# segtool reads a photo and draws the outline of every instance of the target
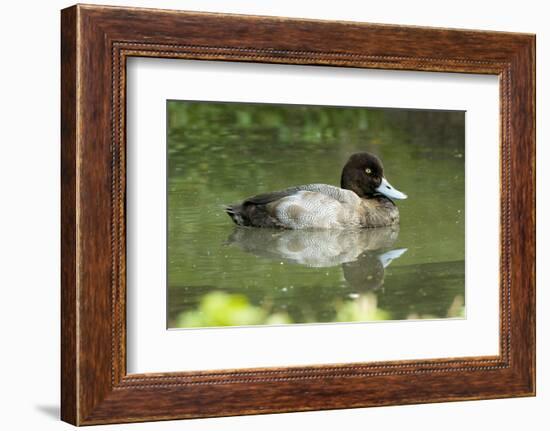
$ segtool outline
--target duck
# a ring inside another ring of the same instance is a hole
[[[225,206],[225,211],[236,225],[250,227],[292,229],[323,229],[368,228],[391,226],[399,223],[399,210],[393,200],[407,199],[407,195],[393,187],[385,177],[383,165],[379,157],[369,152],[360,152],[351,155],[343,167],[339,187],[333,185],[317,183],[295,186],[277,191],[259,194],[245,199],[241,202]]]

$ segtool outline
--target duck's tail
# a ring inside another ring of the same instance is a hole
[[[235,204],[231,205],[227,205],[223,207],[226,213],[230,216],[234,223],[241,226],[245,226],[245,220],[243,216],[242,209],[242,205],[240,204]]]

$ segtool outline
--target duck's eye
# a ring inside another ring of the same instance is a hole
[[[370,175],[372,172],[373,171],[369,168],[367,168],[366,167],[365,172]]]

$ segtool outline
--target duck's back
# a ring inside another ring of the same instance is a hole
[[[247,199],[239,204],[228,206],[226,210],[236,224],[245,226],[266,227],[276,227],[293,229],[316,228],[340,228],[354,225],[360,227],[361,221],[360,207],[362,199],[352,191],[325,184],[310,184],[290,188],[275,192],[258,195]]]
[[[316,187],[301,190],[267,205],[268,211],[280,221],[284,227],[293,229],[316,228],[324,229],[335,228],[342,228],[348,226],[359,226],[360,222],[357,211],[360,207],[360,199],[354,192],[331,186],[326,186],[316,191]]]

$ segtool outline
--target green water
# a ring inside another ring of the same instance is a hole
[[[464,190],[465,186],[464,112],[278,105],[168,101],[168,327],[191,327],[444,318],[464,316]],[[384,163],[385,175],[392,185],[409,196],[398,203],[401,219],[400,227],[351,231],[288,231],[236,227],[221,207],[252,195],[307,183],[324,183],[338,185],[342,167],[351,153],[367,150],[378,155]]]

